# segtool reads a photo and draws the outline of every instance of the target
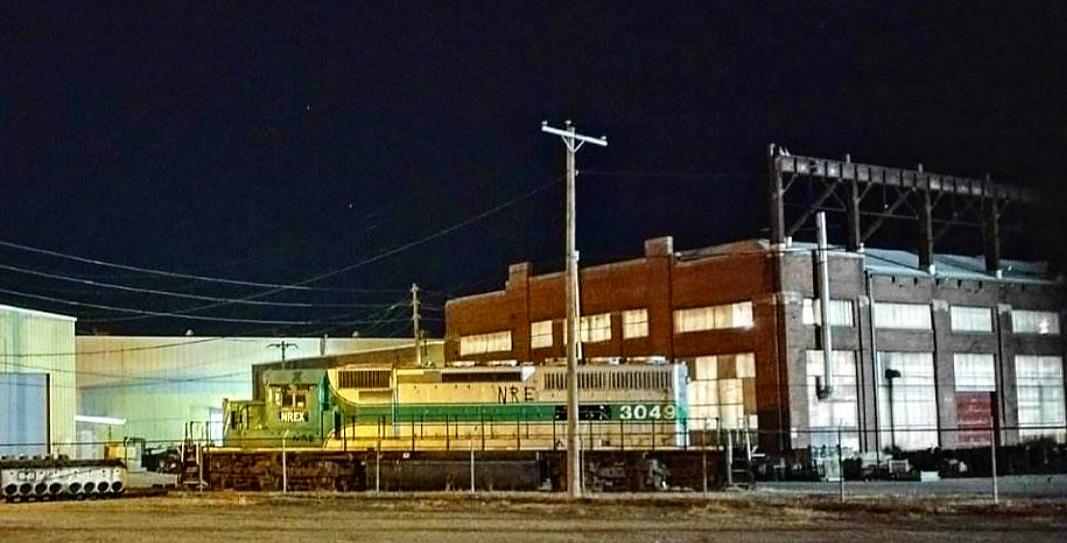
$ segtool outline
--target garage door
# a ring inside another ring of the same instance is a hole
[[[47,453],[48,429],[48,375],[32,373],[0,373],[0,455],[42,455]]]

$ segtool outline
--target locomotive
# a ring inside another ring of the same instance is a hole
[[[567,374],[563,366],[510,365],[427,368],[348,366],[329,368],[268,369],[259,374],[257,400],[224,401],[223,445],[203,451],[204,466],[197,471],[198,482],[211,488],[356,490],[369,488],[436,489],[465,486],[469,473],[482,488],[509,489],[559,488],[564,476]],[[580,394],[579,424],[585,483],[590,488],[644,489],[677,486],[700,458],[689,446],[687,423],[687,366],[681,363],[580,365],[577,376]]]

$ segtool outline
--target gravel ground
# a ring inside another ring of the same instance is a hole
[[[610,541],[617,543],[644,541],[860,541],[864,539],[906,541],[1060,541],[1067,526],[1067,501],[1011,502],[994,509],[978,502],[946,504],[913,500],[860,500],[842,505],[826,498],[753,495],[715,495],[710,501],[694,496],[656,497],[613,497],[570,503],[555,497],[505,494],[474,498],[447,494],[391,497],[209,493],[100,501],[0,504],[0,539],[6,543],[26,541],[121,541],[125,542],[246,541],[261,543],[303,541],[401,541],[406,542],[497,541]]]

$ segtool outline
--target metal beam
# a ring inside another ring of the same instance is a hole
[[[931,198],[931,193],[927,190],[918,190],[916,193],[918,197],[919,225],[918,254],[919,267],[933,273],[935,272],[933,256],[934,250],[934,237],[932,217],[933,204]]]
[[[846,199],[845,204],[846,226],[846,249],[849,251],[858,251],[862,249],[863,245],[861,237],[861,214],[860,205],[862,197],[857,180],[853,178],[846,181]]]
[[[821,194],[810,204],[805,212],[791,225],[787,231],[787,236],[793,236],[816,211],[835,191],[837,182],[836,181],[828,184]]]
[[[887,218],[894,217],[893,212],[909,199],[910,192],[903,192],[898,195],[897,200],[887,208],[886,213],[880,214],[873,214],[879,218],[865,230],[861,240],[865,242],[877,231]]]
[[[982,201],[983,229],[982,227],[986,272],[999,275],[1000,271],[1000,230],[999,225],[1000,205],[997,199],[991,195],[987,195]],[[988,185],[992,185],[987,176],[985,181]]]
[[[981,180],[914,170],[910,170],[793,155],[783,156],[779,155],[772,158],[777,164],[775,169],[780,173],[795,173],[811,177],[839,178],[846,180],[854,179],[863,184],[869,183],[911,188],[928,187],[931,192],[936,193],[942,192],[966,196],[981,197],[991,192],[998,199],[1031,203],[1035,203],[1039,199],[1033,190],[1007,185],[988,185]]]
[[[768,178],[770,225],[770,242],[772,246],[782,246],[785,241],[785,227],[784,194],[782,174],[779,168],[780,164],[775,157],[776,149],[774,144],[770,144],[768,150]]]

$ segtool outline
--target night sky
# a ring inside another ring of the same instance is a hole
[[[673,234],[679,250],[766,235],[765,174],[767,144],[778,142],[797,154],[840,157],[849,152],[856,161],[975,176],[1047,190],[1046,209],[1032,214],[1031,236],[1008,243],[1005,253],[1067,263],[1062,169],[1067,148],[1067,3],[749,2],[452,2],[381,4],[354,9],[178,7],[119,12],[80,7],[1,7],[0,55],[0,240],[118,263],[207,276],[286,284],[360,264],[309,286],[366,290],[358,292],[285,291],[258,300],[373,305],[359,308],[295,308],[231,305],[191,313],[216,318],[316,321],[317,325],[277,325],[129,317],[119,312],[0,293],[0,302],[76,315],[82,332],[223,334],[406,333],[406,307],[390,308],[413,281],[427,289],[427,317],[434,319],[447,296],[501,288],[508,263],[530,260],[538,272],[562,268],[562,144],[539,131],[541,121],[573,119],[581,131],[610,138],[607,149],[588,147],[580,153],[578,244],[585,264],[640,255],[644,238]],[[0,247],[0,263],[57,275],[220,298],[244,298],[267,290],[136,273]],[[0,288],[54,298],[153,311],[180,312],[206,302],[111,289],[0,270]],[[442,230],[509,203],[500,210],[442,234]],[[381,256],[430,235],[427,242]],[[338,320],[374,321],[335,326]]]

